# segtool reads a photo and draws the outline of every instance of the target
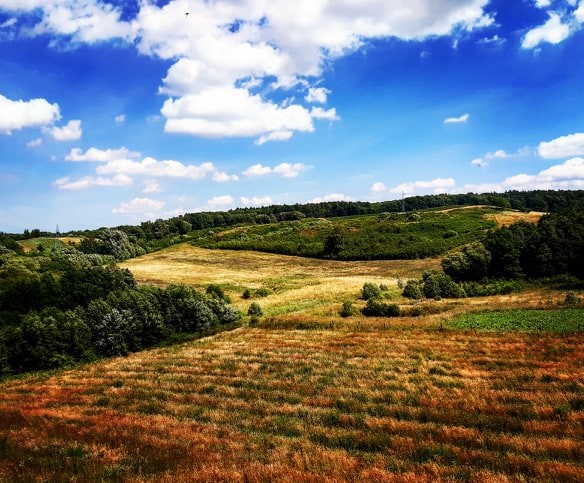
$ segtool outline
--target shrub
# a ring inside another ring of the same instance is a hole
[[[347,301],[343,302],[342,308],[340,312],[340,316],[345,318],[354,315],[355,311],[353,304],[351,301]]]
[[[255,295],[259,297],[267,297],[270,293],[271,292],[267,289],[262,287],[263,288],[259,288],[255,291]]]
[[[362,296],[361,298],[365,300],[369,300],[373,298],[378,298],[381,294],[380,288],[376,285],[372,283],[367,282],[363,285],[362,290]]]
[[[564,301],[565,305],[578,305],[580,301],[580,299],[574,291],[570,291],[566,293]]]
[[[263,312],[260,305],[256,302],[252,302],[249,307],[247,313],[247,315],[252,316],[259,316],[263,315]]]
[[[402,295],[407,298],[418,300],[422,298],[423,296],[422,290],[421,290],[419,281],[415,279],[410,279],[412,280],[408,280],[403,290]]]
[[[251,293],[249,289],[245,289],[242,295],[242,298],[247,300],[251,298]]]
[[[381,302],[379,299],[373,298],[368,300],[366,305],[362,311],[363,315],[370,316],[376,316],[395,317],[400,315],[400,309],[398,305],[394,304],[388,304]]]
[[[207,287],[206,292],[209,296],[215,297],[228,303],[232,302],[231,301],[229,297],[225,294],[223,290],[220,286],[215,284],[212,284]]]

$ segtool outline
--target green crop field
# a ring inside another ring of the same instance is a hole
[[[469,329],[503,331],[536,331],[559,332],[579,332],[584,331],[584,309],[562,309],[560,310],[525,310],[491,311],[476,313],[471,313],[460,315],[449,321],[448,326],[457,329]]]

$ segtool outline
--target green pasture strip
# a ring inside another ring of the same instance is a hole
[[[536,331],[565,333],[570,332],[584,332],[584,309],[575,308],[573,309],[533,310],[503,310],[463,314],[455,317],[448,322],[447,326],[454,329],[468,329],[502,331]]]

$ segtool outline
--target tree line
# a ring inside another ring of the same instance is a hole
[[[227,304],[217,291],[202,294],[191,286],[173,285],[166,288],[137,284],[129,271],[115,266],[113,256],[87,255],[70,248],[53,252],[50,256],[24,257],[0,245],[0,375],[55,368],[81,361],[90,361],[96,358],[123,355],[153,346],[166,340],[237,324],[240,318],[239,312]]]
[[[448,255],[441,260],[441,271],[430,271],[425,273],[421,280],[410,280],[404,288],[403,295],[413,299],[424,298],[479,296],[506,293],[523,288],[523,280],[546,279],[566,275],[584,281],[584,211],[576,206],[567,209],[545,215],[536,224],[520,222],[488,232],[484,240],[465,245],[462,249]]]

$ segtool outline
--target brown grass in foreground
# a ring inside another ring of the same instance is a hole
[[[189,344],[146,352],[94,364],[52,376],[30,376],[0,383],[0,481],[446,481],[582,481],[584,477],[584,335],[503,334],[410,329],[391,329],[362,332],[319,330],[296,331],[244,328]]]

